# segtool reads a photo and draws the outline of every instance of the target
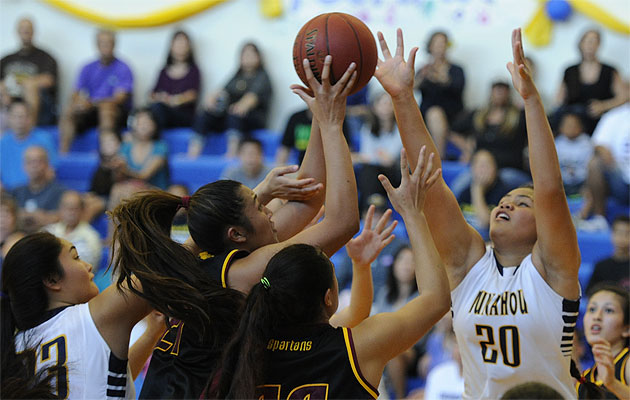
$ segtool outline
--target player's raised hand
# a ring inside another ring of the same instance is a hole
[[[359,235],[349,241],[346,245],[346,249],[349,256],[355,264],[364,266],[372,263],[380,253],[395,237],[392,232],[397,225],[397,221],[393,221],[389,226],[387,224],[392,214],[391,210],[387,210],[381,217],[374,227],[372,227],[373,219],[375,211],[375,206],[371,205],[368,209],[363,229]]]
[[[426,153],[426,146],[422,146],[419,155],[417,165],[413,173],[410,175],[406,152],[404,148],[401,151],[400,163],[401,169],[401,183],[398,188],[394,188],[388,178],[382,174],[378,176],[394,208],[405,218],[409,216],[409,213],[418,213],[423,211],[424,203],[427,191],[437,180],[441,173],[441,169],[437,169],[431,174],[435,153],[431,153],[427,158]]]
[[[355,63],[351,63],[341,78],[332,86],[330,82],[330,73],[332,61],[332,56],[327,55],[324,62],[321,77],[321,83],[318,82],[311,69],[308,59],[303,59],[303,64],[306,77],[313,95],[309,95],[309,90],[299,85],[291,85],[291,90],[304,100],[313,113],[319,124],[322,128],[328,125],[339,125],[343,120],[345,116],[345,110],[346,98],[350,93],[357,76]]]
[[[511,75],[514,88],[517,90],[523,99],[527,99],[538,94],[538,92],[531,76],[531,73],[525,61],[524,51],[522,43],[521,28],[513,29],[511,41],[513,56],[513,61],[507,63],[507,67]]]
[[[397,45],[395,54],[392,55],[383,34],[379,31],[377,34],[383,57],[383,61],[379,58],[377,64],[377,68],[374,75],[389,94],[394,97],[407,93],[412,93],[414,84],[414,70],[415,58],[418,48],[414,46],[410,51],[406,62],[404,58],[404,46],[402,30],[398,27],[397,32]]]

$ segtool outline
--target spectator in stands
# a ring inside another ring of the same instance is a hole
[[[573,195],[579,193],[583,184],[586,179],[588,169],[586,160],[590,160],[593,153],[593,146],[590,136],[584,132],[583,125],[578,114],[567,112],[562,118],[555,141],[556,149],[558,156],[566,195]]]
[[[500,177],[495,158],[488,150],[480,149],[473,155],[470,169],[471,177],[470,184],[457,196],[457,200],[468,223],[472,226],[481,234],[485,241],[489,241],[489,233],[488,229],[490,221],[490,213],[493,208],[498,205],[501,199],[512,187],[506,184]]]
[[[480,149],[484,149],[492,153],[497,163],[502,180],[513,189],[531,180],[528,174],[524,172],[523,154],[527,139],[521,111],[512,104],[510,97],[510,86],[504,81],[494,81],[491,86],[491,94],[487,105],[475,111],[465,114],[455,122],[452,127],[456,141],[462,149],[462,161],[469,162],[474,152]],[[453,183],[452,187],[453,193],[457,196],[470,184],[471,174],[461,174]]]
[[[372,279],[375,293],[385,286],[388,274],[394,261],[394,256],[399,247],[409,243],[405,240],[404,226],[402,229],[395,229],[394,233],[396,236],[391,243],[384,248],[372,264]],[[337,278],[340,291],[340,295],[343,299],[349,292],[352,276],[352,261],[345,251],[339,251],[333,258],[335,265],[335,271]],[[375,193],[368,197],[367,202],[367,207],[361,215],[361,228],[365,224],[368,208],[373,205],[375,209],[373,220],[378,221],[387,212],[388,208],[387,198],[379,193]]]
[[[60,136],[60,153],[68,152],[76,134],[81,133],[91,127],[98,126],[100,130],[117,130],[124,125],[129,110],[132,104],[133,77],[130,67],[114,55],[115,41],[115,33],[108,30],[99,30],[96,38],[99,55],[99,59],[88,64],[83,67],[76,84],[69,104],[63,113],[59,124]]]
[[[34,31],[33,22],[27,18],[21,18],[17,25],[17,31],[21,44],[20,50],[4,57],[0,61],[0,97],[3,107],[7,107],[16,98],[24,98],[33,110],[34,119],[38,125],[50,125],[56,123],[57,111],[57,62],[50,54],[34,45],[33,40]]]
[[[453,322],[451,313],[447,313],[423,339],[424,351],[418,362],[417,367],[418,376],[426,378],[431,371],[438,365],[452,360],[452,354],[447,349],[447,343],[446,338],[453,334]]]
[[[190,142],[188,153],[190,157],[196,157],[202,152],[204,141],[203,137],[209,132],[219,134],[225,131],[228,136],[228,157],[235,157],[240,136],[249,136],[253,130],[265,128],[272,97],[272,86],[264,65],[260,51],[254,43],[249,42],[244,44],[241,50],[239,67],[236,73],[223,88],[209,96],[203,109],[195,118],[193,128],[197,134]]]
[[[125,178],[123,171],[125,166],[125,162],[119,154],[121,143],[120,135],[114,131],[102,131],[99,135],[99,164],[92,176],[89,190],[84,197],[85,205],[84,220],[89,222],[104,212],[114,183],[123,181]]]
[[[562,84],[557,96],[557,100],[560,106],[552,120],[557,120],[566,110],[571,110],[582,117],[585,125],[585,130],[588,134],[592,134],[602,114],[622,104],[628,100],[628,94],[624,89],[624,83],[615,68],[599,61],[597,54],[601,41],[601,33],[597,30],[592,29],[586,31],[582,36],[579,42],[578,47],[581,57],[580,63],[567,68],[564,73]]]
[[[240,142],[238,148],[238,153],[239,161],[238,165],[228,167],[223,171],[221,179],[228,179],[240,182],[251,189],[255,188],[259,183],[263,181],[271,169],[271,167],[264,164],[264,155],[262,143],[258,139],[252,138],[243,138]]]
[[[373,193],[386,194],[377,176],[381,173],[389,178],[393,185],[397,185],[400,179],[399,156],[402,146],[397,126],[391,97],[383,91],[374,96],[371,102],[371,116],[368,123],[363,125],[361,131],[360,148],[358,152],[353,154],[353,163],[360,165],[357,175],[357,182],[359,193],[359,204],[360,210],[366,210],[366,199]]]
[[[190,38],[186,32],[179,30],[173,34],[165,66],[161,70],[157,81],[151,94],[151,109],[156,118],[160,128],[191,126],[201,86],[200,71],[196,64]]]
[[[361,127],[369,117],[370,113],[370,109],[368,96],[369,85],[366,85],[357,92],[349,96],[348,96],[346,104],[346,118],[344,122],[347,126],[347,132],[344,126],[344,134],[348,137],[359,137]],[[356,149],[351,148],[351,151]]]
[[[289,161],[291,150],[297,151],[298,164],[301,165],[310,137],[311,131],[312,113],[308,107],[304,109],[296,112],[289,117],[281,141],[281,143],[276,152],[276,165],[286,165]],[[347,117],[342,127],[344,136],[349,144],[350,143],[349,136],[351,135]]]
[[[396,311],[418,296],[417,285],[415,275],[413,255],[411,248],[408,244],[401,245],[394,255],[394,261],[389,270],[385,287],[380,288],[376,293],[372,314]],[[409,369],[413,370],[417,361],[417,354],[416,349],[412,347],[389,361],[385,368],[385,370],[392,388],[397,398],[404,398],[407,393],[407,377]]]
[[[136,179],[144,181],[156,187],[164,190],[167,188],[169,179],[167,162],[168,150],[166,143],[159,138],[160,132],[155,117],[149,108],[142,108],[134,111],[131,124],[130,136],[131,140],[123,143],[120,149],[120,155],[124,163],[121,171],[124,176],[129,179]]]
[[[0,139],[0,174],[2,185],[7,189],[12,189],[18,186],[24,185],[28,182],[28,177],[25,170],[22,166],[26,149],[35,145],[43,147],[49,155],[52,166],[56,164],[56,152],[53,140],[48,133],[37,128],[33,129],[33,113],[28,104],[22,100],[16,100],[10,105],[8,119],[9,130],[4,133]]]
[[[450,355],[452,359],[443,362],[435,366],[427,375],[424,396],[424,400],[458,399],[461,398],[464,392],[464,383],[461,357],[456,339],[453,332],[448,332],[444,338],[444,348]]]
[[[26,185],[20,186],[11,191],[11,195],[15,198],[20,209],[19,216],[20,225],[26,233],[31,233],[46,225],[56,222],[58,219],[58,208],[61,197],[65,189],[54,177],[54,174],[50,166],[46,149],[39,146],[32,146],[26,149],[24,156],[24,166],[29,179]]]
[[[0,196],[0,221],[2,221],[0,224],[0,264],[5,255],[15,242],[22,238],[25,234],[19,229],[18,222],[18,207],[14,199],[9,195],[3,192]]]
[[[595,146],[594,155],[588,164],[588,171],[584,189],[584,205],[580,211],[579,216],[580,220],[577,225],[578,229],[589,230],[608,230],[608,225],[606,217],[606,201],[609,196],[613,198],[621,205],[627,207],[630,202],[630,101],[608,112],[602,117],[593,134],[592,141]],[[590,215],[591,219],[586,220]]]
[[[81,194],[73,190],[67,190],[62,195],[59,206],[59,215],[60,221],[46,226],[42,228],[58,237],[69,241],[76,247],[79,257],[93,266],[95,274],[100,264],[103,249],[99,233],[88,223],[81,220],[84,212],[84,203]]]
[[[415,84],[422,94],[422,100],[420,104],[420,109],[426,120],[427,126],[433,137],[440,155],[444,159],[449,133],[449,127],[464,109],[462,96],[465,83],[464,70],[459,66],[450,62],[447,57],[447,50],[451,44],[446,33],[442,31],[436,31],[431,34],[427,43],[426,50],[431,57],[431,61],[419,69],[415,77]]]
[[[612,256],[599,261],[595,266],[587,287],[584,293],[589,293],[594,286],[600,283],[608,283],[625,288],[626,290],[630,290],[630,272],[629,268],[630,262],[630,217],[627,215],[620,215],[613,220],[612,227],[612,241],[614,250]]]

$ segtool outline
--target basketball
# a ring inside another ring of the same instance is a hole
[[[294,42],[293,55],[293,61],[296,72],[303,83],[308,86],[302,62],[306,57],[309,61],[312,71],[316,79],[320,82],[325,56],[330,54],[332,58],[330,80],[333,85],[344,73],[352,61],[356,63],[357,79],[351,93],[357,92],[367,84],[373,75],[377,64],[377,49],[374,37],[368,27],[360,19],[348,14],[335,12],[322,14],[308,21],[300,30]]]

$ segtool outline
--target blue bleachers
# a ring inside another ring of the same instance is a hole
[[[87,152],[98,152],[99,146],[98,132],[97,128],[91,128],[84,132],[76,135],[69,152],[78,152],[82,153]],[[54,142],[57,149],[59,148],[59,132],[57,126],[43,126],[38,128],[49,133],[53,139]]]
[[[186,185],[192,193],[201,186],[219,179],[224,168],[232,163],[221,156],[215,156],[203,155],[194,160],[188,159],[185,155],[179,154],[175,154],[169,158],[169,165],[171,174],[170,181],[181,183]]]
[[[456,177],[461,173],[468,170],[469,168],[468,164],[463,163],[456,161],[442,161],[442,175],[446,183],[449,187]]]
[[[83,192],[88,191],[93,173],[97,170],[99,158],[97,153],[76,153],[72,152],[59,157],[56,172],[58,180],[68,188]]]

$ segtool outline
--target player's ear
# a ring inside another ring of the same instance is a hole
[[[229,240],[237,243],[241,243],[245,242],[247,238],[245,232],[245,230],[241,227],[236,226],[232,226],[228,228],[227,232],[227,236]]]

